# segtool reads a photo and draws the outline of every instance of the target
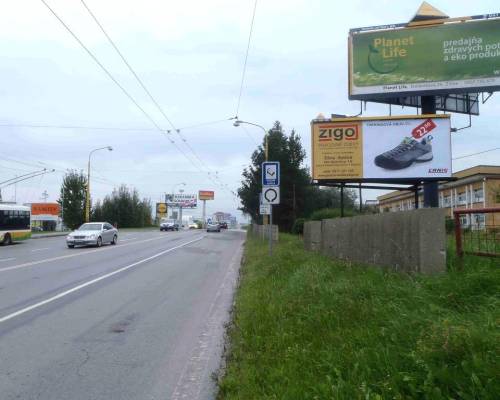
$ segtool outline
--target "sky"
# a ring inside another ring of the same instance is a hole
[[[270,128],[279,119],[287,133],[293,129],[300,135],[308,156],[305,164],[310,165],[310,122],[318,113],[355,115],[359,112],[359,102],[349,102],[347,92],[347,37],[349,28],[403,22],[412,19],[421,1],[361,1],[337,2],[329,0],[258,0],[240,106],[237,111],[242,72],[254,4],[254,0],[184,0],[85,0],[89,6],[179,133],[163,134],[98,66],[40,0],[2,1],[0,22],[0,181],[47,167],[57,171],[2,189],[3,200],[23,203],[41,201],[46,190],[48,202],[57,200],[63,175],[69,169],[86,171],[89,152],[97,147],[112,146],[114,151],[97,151],[92,155],[91,186],[93,200],[101,199],[121,184],[137,189],[141,197],[150,198],[153,203],[160,201],[165,193],[182,190],[186,193],[196,193],[200,190],[215,190],[215,200],[207,202],[207,212],[224,211],[242,218],[237,197],[233,194],[241,184],[241,173],[263,136],[262,130],[251,126],[235,128],[229,118],[235,117]],[[113,49],[79,0],[45,0],[163,131],[173,127],[158,110]],[[497,118],[500,113],[500,95],[494,94],[480,109],[481,116],[472,118],[472,127],[452,134],[452,155],[458,157],[500,146]],[[452,17],[498,12],[497,1],[456,1],[434,0],[432,4]],[[454,171],[480,164],[500,164],[500,150],[457,160],[453,164]],[[364,116],[388,115],[388,107],[368,103]],[[459,127],[469,124],[466,116],[452,115],[452,126]],[[376,198],[380,191],[364,191],[363,200]],[[417,113],[414,109],[392,109],[393,114]],[[200,216],[201,208],[186,213]]]

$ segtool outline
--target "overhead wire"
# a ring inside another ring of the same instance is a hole
[[[240,84],[240,88],[238,97],[236,110],[235,117],[236,119],[238,116],[240,107],[245,77],[246,74],[247,64],[253,29],[256,11],[257,5],[257,0],[255,0],[250,27],[249,35],[248,38],[246,52],[243,67],[242,75]]]
[[[131,73],[139,84],[160,113],[170,125],[172,129],[194,156],[201,166],[209,170],[209,168],[186,139],[184,135],[182,135],[180,130],[176,127],[155,98],[151,93],[142,80],[119,49],[98,19],[88,6],[84,0],[80,0],[82,4],[116,52]],[[169,129],[166,133],[170,133]]]
[[[144,109],[135,99],[118,81],[90,50],[61,18],[50,6],[45,0],[40,0],[63,26],[94,61],[105,73],[120,89],[125,95],[143,114],[157,129],[157,130],[169,140],[171,144],[175,146],[195,168],[198,168],[182,149],[177,145],[173,139],[168,136],[165,130],[160,127],[157,123]]]
[[[470,154],[453,158],[452,159],[452,160],[456,160],[466,158],[473,156],[482,154],[498,150],[500,150],[500,147],[498,147],[489,149],[483,151]]]

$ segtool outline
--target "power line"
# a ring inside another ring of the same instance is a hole
[[[176,127],[155,98],[148,89],[122,53],[94,14],[87,5],[84,0],[81,0],[81,2],[90,15],[94,21],[98,26],[116,52],[145,92],[158,110],[161,114],[166,120],[179,137],[184,143],[202,166],[208,169],[206,165],[187,141],[187,140],[180,132]],[[169,133],[171,131],[166,131]]]
[[[240,107],[243,88],[246,71],[247,64],[249,52],[254,23],[257,5],[257,0],[255,0],[253,12],[251,22],[246,51],[243,68],[240,86],[239,94],[238,98],[236,111],[235,116],[237,118],[239,111]]]
[[[47,3],[45,0],[40,0],[49,10],[71,35],[86,52],[94,61],[105,73],[121,90],[134,104],[146,117],[157,129],[161,134],[166,136],[170,143],[176,147],[195,168],[198,168],[182,149],[174,142],[156,122],[121,84],[117,80],[109,71],[88,48],[78,37],[62,19]]]
[[[500,150],[500,147],[495,147],[497,148],[494,148],[486,150],[479,152],[474,153],[462,156],[453,158],[452,160],[456,160],[465,158],[473,156],[490,152],[497,150]]]

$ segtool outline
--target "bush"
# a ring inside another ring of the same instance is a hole
[[[303,234],[304,224],[306,220],[305,218],[297,218],[294,222],[293,226],[292,227],[292,233],[301,235]]]
[[[320,221],[324,219],[340,218],[341,214],[341,210],[338,208],[324,208],[326,209],[321,209],[313,212],[310,217],[311,220],[316,221]],[[344,216],[354,216],[355,214],[354,210],[350,209],[345,209],[344,212]]]
[[[455,229],[455,224],[454,219],[450,218],[446,218],[445,223],[446,234],[447,233],[453,233]]]

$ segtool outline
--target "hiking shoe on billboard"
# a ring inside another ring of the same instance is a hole
[[[375,157],[374,164],[382,168],[392,170],[403,169],[409,167],[415,162],[424,162],[431,161],[433,158],[432,147],[429,140],[424,139],[420,142],[408,137],[406,137],[399,145],[394,148]]]

